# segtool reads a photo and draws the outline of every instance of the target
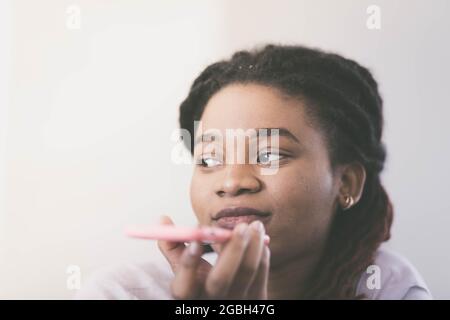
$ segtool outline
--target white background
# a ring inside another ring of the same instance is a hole
[[[335,51],[356,60],[370,68],[378,80],[385,103],[386,126],[384,136],[388,149],[388,157],[383,180],[395,206],[393,237],[388,246],[405,255],[421,272],[436,298],[450,298],[450,223],[449,188],[450,138],[448,93],[450,68],[449,18],[450,1],[360,1],[208,1],[204,0],[136,1],[76,0],[0,1],[0,298],[70,298],[74,292],[66,288],[67,266],[74,265],[81,267],[83,280],[97,267],[125,261],[139,260],[158,253],[154,243],[127,239],[121,233],[126,223],[147,223],[155,220],[161,213],[171,214],[179,224],[195,224],[188,195],[191,166],[172,164],[170,156],[174,144],[169,137],[177,126],[178,108],[195,76],[208,64],[228,56],[236,50],[269,42],[303,44]],[[381,30],[368,30],[366,7],[376,3],[381,9]],[[80,29],[67,28],[68,5],[77,5],[81,10]]]

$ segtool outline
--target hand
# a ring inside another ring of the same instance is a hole
[[[175,276],[171,284],[171,293],[175,299],[267,299],[267,287],[270,257],[270,249],[262,242],[265,233],[263,224],[257,220],[248,225],[243,223],[236,226],[232,233],[232,237],[225,243],[219,244],[219,255],[214,266],[201,257],[203,252],[199,242],[191,242],[187,248],[184,243],[165,241],[158,241],[159,248],[170,264]],[[173,224],[172,219],[163,215],[162,224]]]

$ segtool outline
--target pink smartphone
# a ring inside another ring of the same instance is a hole
[[[178,242],[200,241],[205,243],[226,242],[231,236],[232,230],[222,228],[205,226],[201,227],[193,227],[169,225],[152,225],[148,226],[130,226],[125,229],[125,234],[130,237],[155,240],[164,240]],[[267,246],[270,241],[270,237],[266,234],[264,237],[264,242]]]

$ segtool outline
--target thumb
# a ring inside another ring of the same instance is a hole
[[[178,264],[179,265],[182,254],[186,246],[183,242],[175,242],[164,240],[158,240],[157,244],[159,249],[168,261],[174,273]],[[162,215],[160,218],[160,223],[163,225],[174,225],[174,224],[170,217],[166,215]]]

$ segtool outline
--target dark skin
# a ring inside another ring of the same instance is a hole
[[[199,299],[211,298],[222,299],[232,298],[243,299],[295,299],[301,296],[323,252],[334,214],[338,206],[345,207],[345,195],[351,195],[356,203],[361,196],[366,175],[363,167],[359,163],[340,165],[332,172],[324,134],[309,120],[302,101],[282,95],[277,89],[257,84],[233,84],[219,90],[209,101],[201,118],[204,132],[211,128],[218,129],[225,134],[225,129],[274,128],[285,128],[293,135],[279,135],[279,148],[265,160],[277,161],[278,171],[272,175],[261,175],[261,163],[232,164],[225,161],[206,161],[208,166],[196,165],[191,182],[191,203],[200,225],[213,225],[212,215],[223,208],[233,206],[245,206],[271,212],[270,219],[263,224],[263,228],[258,229],[258,222],[253,222],[249,225],[241,224],[234,229],[232,238],[226,243],[212,245],[219,256],[214,267],[201,258],[201,252],[196,244],[191,244],[191,250],[181,243],[158,241],[159,247],[171,265],[175,275],[171,288],[174,298]],[[205,157],[202,153],[205,142],[200,142],[194,148],[194,157]],[[265,232],[271,237],[270,246],[264,245],[262,239]],[[170,218],[164,217],[162,223],[171,224]]]

